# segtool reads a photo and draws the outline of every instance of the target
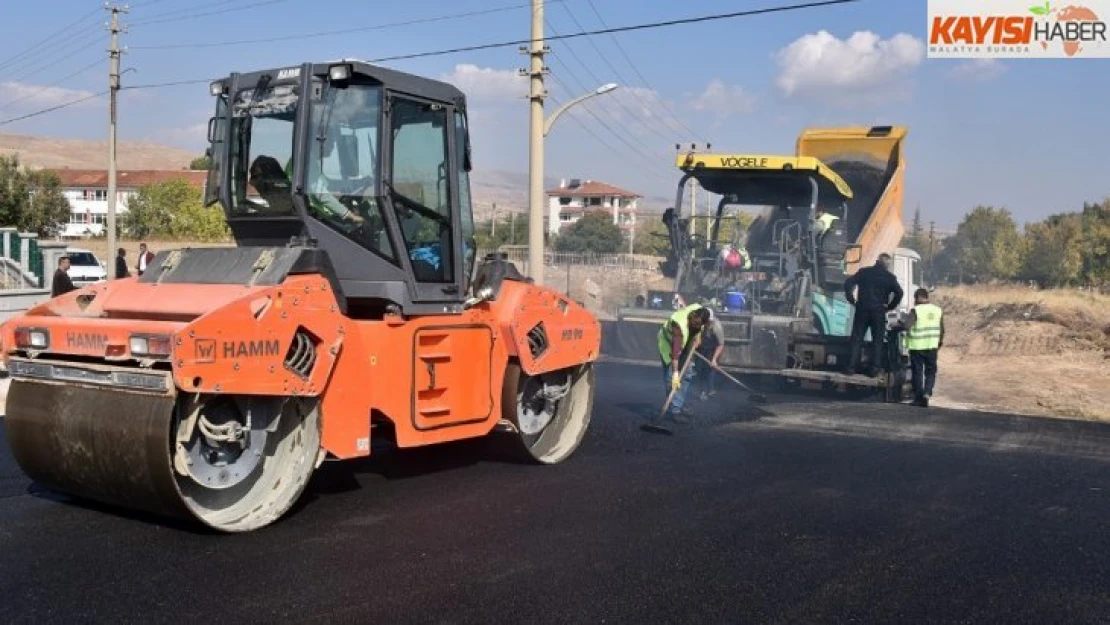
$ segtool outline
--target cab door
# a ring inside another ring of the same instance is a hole
[[[492,383],[493,328],[482,324],[446,324],[422,326],[414,333],[412,378],[413,382],[412,412],[414,429],[425,431],[485,421],[493,416],[494,404],[492,389],[501,387]]]

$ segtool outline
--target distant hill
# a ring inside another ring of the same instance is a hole
[[[107,140],[98,141],[21,135],[0,134],[0,155],[17,154],[24,165],[33,168],[107,169]],[[152,143],[131,141],[117,141],[118,166],[122,169],[164,169],[168,170],[185,169],[199,154],[186,150]]]
[[[33,168],[64,169],[107,169],[107,140],[98,141],[22,135],[0,134],[0,155],[17,154],[24,165]],[[528,173],[497,170],[475,169],[470,176],[477,222],[489,219],[496,203],[498,214],[504,215],[511,211],[519,213],[526,210],[528,199]],[[186,169],[191,161],[201,154],[179,148],[139,141],[119,141],[117,145],[119,169],[154,169],[173,170]],[[669,205],[666,198],[648,197],[640,201],[645,212],[661,212],[663,206]],[[558,178],[547,178],[544,189],[558,186]]]

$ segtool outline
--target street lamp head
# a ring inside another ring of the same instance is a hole
[[[618,83],[609,83],[604,85],[603,85],[596,89],[595,93],[599,95],[607,93],[614,90],[618,88]]]

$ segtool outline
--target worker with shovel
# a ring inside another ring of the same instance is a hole
[[[692,304],[675,311],[659,330],[658,337],[658,345],[665,375],[668,385],[667,389],[670,397],[669,418],[677,423],[689,423],[685,406],[685,396],[695,377],[695,370],[690,367],[694,352],[699,346],[702,329],[709,323],[710,313],[708,309],[699,304]]]

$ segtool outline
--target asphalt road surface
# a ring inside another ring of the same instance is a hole
[[[325,464],[292,514],[267,529],[247,535],[216,535],[182,524],[76,503],[38,489],[21,474],[0,439],[0,623],[154,622],[567,623],[788,623],[831,622],[1110,623],[1110,426],[782,396],[760,406],[732,393],[699,408],[700,421],[668,437],[639,432],[639,421],[662,401],[655,371],[601,364],[594,422],[587,441],[574,458],[557,467],[518,466],[498,458],[481,443],[390,453],[370,461]]]

